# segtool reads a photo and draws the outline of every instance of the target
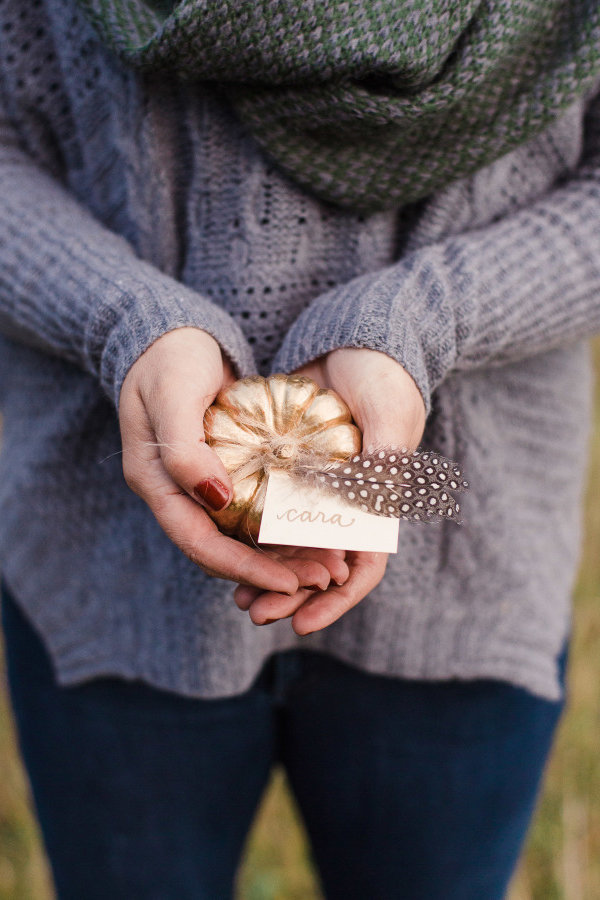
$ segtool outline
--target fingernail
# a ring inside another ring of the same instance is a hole
[[[194,494],[199,501],[207,505],[214,511],[220,511],[228,505],[230,498],[230,492],[217,478],[211,478],[199,482],[194,488]]]

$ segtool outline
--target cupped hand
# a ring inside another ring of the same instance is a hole
[[[423,397],[414,380],[400,364],[385,354],[374,350],[359,348],[343,348],[331,352],[299,370],[297,374],[309,376],[323,388],[333,389],[344,399],[363,435],[363,451],[370,451],[383,447],[405,447],[409,450],[415,450],[421,440],[425,426],[426,412]]]
[[[363,449],[368,452],[385,447],[416,449],[422,437],[426,418],[425,404],[416,383],[401,365],[383,353],[366,349],[344,348],[332,352],[299,370],[297,374],[309,376],[324,388],[333,389],[344,399],[363,435]],[[280,592],[247,587],[238,587],[234,595],[238,607],[248,611],[253,623],[263,624],[292,616],[291,625],[300,636],[327,627],[360,602],[383,578],[387,562],[387,554],[364,552],[346,552],[345,558],[350,574],[343,586],[333,586],[316,592],[302,587],[292,595],[284,596]]]
[[[221,533],[203,507],[225,508],[233,496],[231,480],[218,456],[205,442],[203,426],[204,413],[219,391],[234,380],[233,372],[215,340],[201,329],[184,327],[164,334],[143,353],[127,373],[120,392],[119,413],[123,452],[123,473],[128,486],[147,503],[163,530],[188,557],[208,574],[284,595],[294,595],[306,585],[326,589],[332,576],[336,582],[345,580],[349,572],[342,554],[331,551],[257,550]]]

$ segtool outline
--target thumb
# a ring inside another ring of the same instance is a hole
[[[375,387],[364,388],[356,398],[353,411],[354,417],[363,435],[363,451],[368,452],[387,447],[404,448],[410,451],[414,450],[420,443],[424,430],[426,415],[425,405],[421,394],[415,382],[405,369],[396,364],[393,372],[385,375]]]
[[[190,387],[181,385],[179,390],[172,390],[170,401],[158,403],[158,410],[153,403],[147,405],[147,412],[155,433],[162,462],[172,480],[202,505],[216,511],[223,509],[230,503],[233,493],[232,482],[219,456],[206,444],[203,423],[204,414],[213,397],[184,398],[184,389]]]

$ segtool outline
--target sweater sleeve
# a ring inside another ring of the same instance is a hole
[[[228,314],[205,298],[136,256],[129,243],[100,224],[59,182],[37,165],[21,150],[16,132],[0,111],[0,334],[71,361],[98,378],[105,392],[118,404],[120,387],[130,366],[159,336],[178,327],[191,326],[203,329],[214,337],[242,377],[255,371],[252,353],[240,329]]]
[[[429,411],[431,394],[446,377],[459,372],[512,362],[600,332],[600,96],[589,106],[582,161],[571,178],[531,206],[481,228],[416,250],[388,268],[355,279],[318,297],[297,319],[285,337],[274,363],[274,371],[291,371],[339,347],[364,347],[382,351],[398,361],[415,379]]]

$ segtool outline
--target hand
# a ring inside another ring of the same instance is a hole
[[[207,333],[197,328],[181,328],[167,333],[154,342],[131,367],[121,388],[119,412],[123,451],[123,469],[126,482],[149,506],[163,530],[190,559],[209,574],[287,595],[296,593],[301,586],[312,585],[326,589],[331,578],[344,581],[349,571],[341,556],[331,551],[256,550],[222,534],[204,510],[203,505],[218,509],[226,507],[232,496],[231,480],[218,456],[204,442],[203,415],[221,388],[235,380],[230,365],[223,358],[218,343]]]
[[[386,354],[368,349],[343,348],[334,351],[298,370],[297,374],[309,376],[322,387],[335,390],[348,405],[355,421],[363,435],[363,450],[368,452],[385,446],[415,450],[421,440],[425,426],[426,410],[422,395],[413,379],[401,365]]]
[[[370,451],[383,447],[416,449],[422,437],[426,416],[423,398],[413,379],[399,363],[382,353],[365,349],[344,348],[332,352],[299,370],[297,374],[306,375],[316,381],[321,387],[333,389],[344,399],[363,434],[363,449]],[[292,628],[301,635],[327,627],[358,603],[379,583],[385,573],[387,554],[347,551],[345,558],[351,574],[343,586],[316,592],[302,588],[289,597],[277,592],[241,587],[235,591],[235,601],[240,608],[248,611],[253,622],[261,624],[292,616]]]

